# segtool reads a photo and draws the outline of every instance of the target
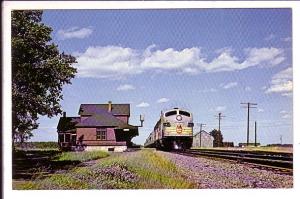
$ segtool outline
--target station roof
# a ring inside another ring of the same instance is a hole
[[[81,104],[79,109],[79,113],[78,114],[83,116],[84,115],[92,115],[104,112],[108,112],[109,104]],[[111,104],[112,107],[111,112],[114,115],[123,115],[130,116],[130,104]]]
[[[66,131],[70,130],[75,129],[75,125],[80,122],[80,117],[61,117],[58,124],[57,129],[59,131]]]
[[[105,111],[98,111],[97,114],[95,114],[82,121],[77,124],[76,123],[76,127],[111,127],[128,128],[134,128],[134,126],[132,126],[121,120],[115,117],[112,113]]]

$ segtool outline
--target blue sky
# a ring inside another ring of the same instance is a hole
[[[246,109],[241,108],[240,102],[253,102],[258,104],[257,109],[251,109],[250,120],[250,141],[254,140],[254,121],[258,122],[258,141],[264,144],[279,143],[281,134],[284,143],[293,143],[292,120],[292,22],[290,9],[173,9],[165,10],[50,10],[44,11],[43,22],[53,28],[52,37],[54,42],[58,45],[60,50],[76,56],[78,62],[74,66],[79,70],[76,78],[72,80],[72,85],[65,86],[63,91],[64,99],[61,104],[68,116],[76,116],[81,103],[106,103],[110,100],[114,103],[131,103],[131,113],[130,124],[139,125],[139,114],[145,114],[144,128],[140,128],[140,136],[134,138],[134,142],[143,144],[159,117],[160,111],[175,107],[184,107],[194,114],[195,130],[199,130],[198,122],[208,124],[203,128],[208,132],[218,127],[218,121],[215,116],[220,112],[226,116],[221,122],[221,128],[225,141],[232,141],[237,143],[246,141]],[[59,117],[50,118],[40,117],[40,128],[34,131],[33,141],[57,140],[56,128]]]

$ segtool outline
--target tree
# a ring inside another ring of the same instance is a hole
[[[221,131],[215,129],[213,130],[209,133],[212,137],[213,135],[214,140],[213,141],[213,147],[223,147],[223,137],[221,133]]]
[[[16,140],[22,142],[28,139],[32,136],[31,131],[39,126],[37,122],[40,115],[45,116],[52,117],[62,112],[59,102],[63,99],[62,92],[62,88],[64,84],[71,84],[71,79],[75,77],[76,69],[71,65],[77,61],[73,56],[59,52],[57,44],[50,43],[52,39],[50,35],[53,30],[41,22],[42,18],[42,11],[34,10],[27,10],[25,11],[19,10],[17,11],[12,11],[12,94],[12,131],[13,145]]]

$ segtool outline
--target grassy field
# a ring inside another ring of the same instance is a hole
[[[105,155],[86,154],[86,152],[78,153],[63,153],[55,156],[55,161],[86,161],[90,159],[98,159],[92,163],[94,164],[86,164],[83,166],[76,166],[67,170],[61,169],[47,176],[36,176],[26,180],[14,180],[13,185],[14,189],[74,189],[146,189],[169,188],[173,189],[184,188],[196,188],[196,185],[189,182],[183,177],[181,170],[177,168],[174,164],[161,156],[154,150],[150,149],[145,149],[136,152],[118,153],[113,153],[108,157]]]
[[[47,150],[45,149],[35,149],[31,150],[18,150],[13,153],[13,179],[18,181],[27,180],[31,180],[37,178],[43,178],[53,174],[59,171],[63,171],[71,169],[84,162],[97,159],[102,158],[109,156],[107,152],[102,151],[86,152],[62,152],[56,149]]]
[[[15,143],[15,148],[18,150],[59,150],[59,147],[57,142],[53,142],[49,141],[50,142],[29,142],[19,143]]]

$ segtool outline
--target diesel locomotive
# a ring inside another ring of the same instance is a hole
[[[150,148],[155,148],[165,150],[182,150],[191,148],[193,140],[193,126],[194,126],[192,113],[186,110],[178,108],[174,108],[167,111],[161,112],[160,118],[156,124],[153,130],[148,137],[145,142],[144,146]]]

